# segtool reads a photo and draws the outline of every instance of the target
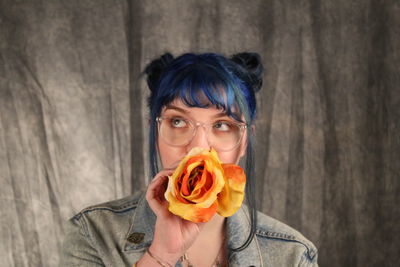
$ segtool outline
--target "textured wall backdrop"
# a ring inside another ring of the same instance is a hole
[[[145,187],[148,174],[146,88],[139,72],[149,60],[166,51],[174,53],[216,51],[227,55],[245,50],[260,52],[266,67],[264,87],[258,96],[259,106],[257,125],[257,167],[258,203],[261,210],[295,227],[316,244],[320,250],[319,260],[320,266],[394,266],[400,262],[400,208],[400,107],[400,1],[338,0],[272,0],[134,1],[106,0],[54,1],[38,0],[26,1],[0,0],[0,266],[56,266],[66,220],[85,206],[118,198]]]

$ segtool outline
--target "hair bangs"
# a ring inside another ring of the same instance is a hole
[[[162,104],[165,105],[177,99],[182,100],[184,104],[190,107],[208,108],[208,107],[213,106],[224,111],[229,116],[241,122],[242,111],[235,96],[234,82],[229,80],[229,76],[216,69],[211,66],[201,66],[198,64],[194,64],[187,67],[186,69],[175,74],[173,81],[169,85],[169,90],[162,90],[169,95],[164,95],[165,102]]]

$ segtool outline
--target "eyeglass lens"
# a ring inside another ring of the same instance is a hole
[[[221,120],[222,121],[217,121],[210,125],[207,125],[207,139],[210,145],[217,150],[224,151],[230,150],[234,148],[239,144],[243,131],[239,125],[233,122]],[[191,121],[180,118],[176,118],[172,117],[170,118],[164,117],[159,122],[159,129],[161,137],[168,143],[175,146],[183,146],[189,144],[195,134],[197,127]]]

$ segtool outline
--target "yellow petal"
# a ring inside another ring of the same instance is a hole
[[[232,215],[239,209],[242,204],[244,197],[244,193],[246,178],[245,174],[242,168],[236,165],[230,164],[222,164],[226,181],[225,185],[218,197],[218,212],[221,216],[228,217]]]
[[[211,188],[210,188],[206,191],[209,191],[201,197],[199,198],[187,198],[194,202],[198,204],[198,206],[203,208],[207,208],[214,203],[218,195],[224,187],[225,181],[223,174],[223,170],[220,164],[216,165],[212,160],[206,160],[205,165],[205,172],[209,172],[211,174],[212,178],[213,179]]]

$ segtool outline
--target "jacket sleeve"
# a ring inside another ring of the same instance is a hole
[[[94,247],[87,231],[86,230],[85,223],[82,217],[75,216],[68,221],[66,233],[61,253],[61,257],[59,267],[70,267],[75,266],[92,267],[96,267],[105,266],[99,256],[97,251]]]

